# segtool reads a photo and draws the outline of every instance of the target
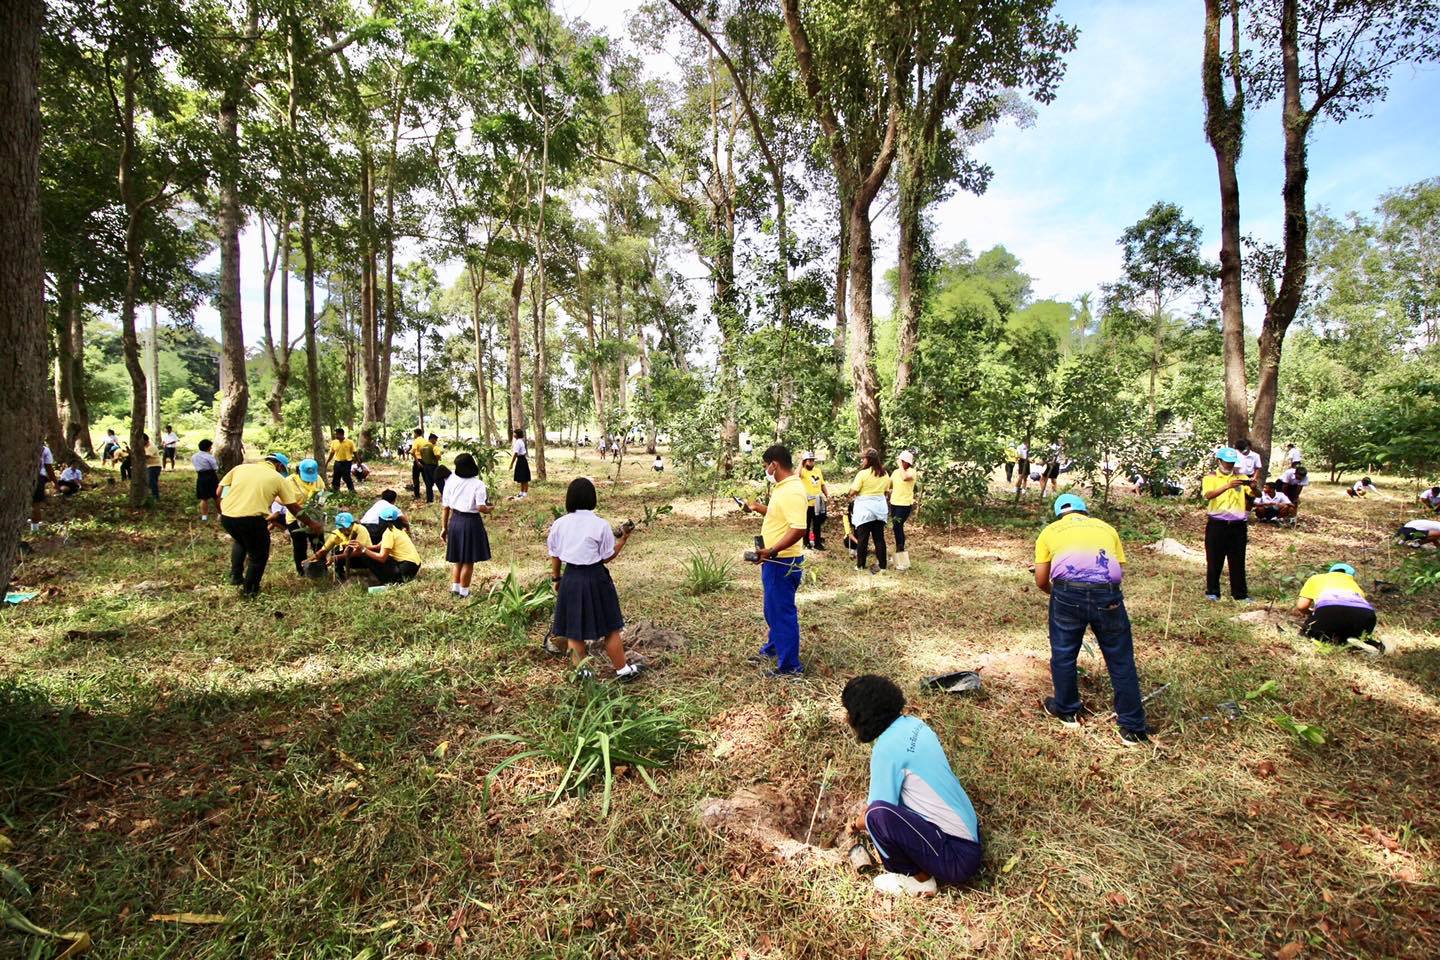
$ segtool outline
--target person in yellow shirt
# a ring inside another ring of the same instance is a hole
[[[1004,452],[1005,458],[1005,470],[1007,486],[1013,482],[1014,478],[1014,474],[1018,459],[1018,448],[1012,445],[1006,447]]]
[[[163,464],[162,456],[160,452],[151,441],[147,433],[142,435],[144,439],[144,453],[148,484],[150,495],[158,501],[160,497],[159,481]]]
[[[413,436],[410,442],[410,452],[412,459],[412,479],[411,488],[414,496],[418,499],[420,495],[422,472],[421,466],[422,458],[422,452],[421,447],[426,443],[422,430],[418,428],[413,431]]]
[[[753,501],[744,505],[745,511],[762,514],[761,547],[752,554],[761,566],[765,618],[768,626],[767,643],[749,660],[758,664],[774,658],[777,664],[767,674],[773,677],[795,677],[804,673],[799,656],[800,635],[795,595],[802,577],[803,541],[807,527],[807,502],[804,484],[793,471],[792,455],[787,447],[776,443],[761,454],[768,480],[773,483],[768,505]]]
[[[823,472],[817,467],[815,454],[811,451],[805,451],[801,458],[801,467],[798,473],[807,497],[807,527],[806,546],[819,551],[825,550],[822,533],[823,526],[827,516],[826,498],[830,495]]]
[[[346,438],[344,429],[336,427],[333,432],[333,437],[329,444],[326,462],[327,467],[333,463],[330,488],[334,492],[338,492],[342,481],[346,483],[350,492],[355,493],[355,488],[352,472],[353,461],[355,460],[356,446],[354,442]]]
[[[1201,492],[1207,504],[1207,521],[1205,533],[1205,549],[1207,561],[1206,598],[1212,601],[1220,600],[1220,576],[1223,568],[1228,563],[1232,599],[1249,604],[1245,565],[1246,548],[1248,539],[1247,521],[1248,513],[1247,494],[1253,496],[1259,493],[1252,478],[1237,472],[1240,452],[1229,446],[1216,450],[1217,471],[1203,477]]]
[[[274,515],[272,519],[283,525],[292,540],[292,555],[297,575],[303,575],[303,566],[310,552],[320,544],[320,536],[314,534],[301,523],[300,512],[287,509]],[[306,458],[299,463],[296,475],[290,478],[302,511],[319,505],[327,488],[321,478],[319,464],[313,458]]]
[[[232,539],[230,580],[232,584],[242,587],[242,596],[256,596],[269,558],[271,544],[268,523],[272,504],[277,500],[300,519],[300,523],[316,534],[323,533],[323,528],[317,520],[301,516],[300,494],[286,476],[290,460],[282,453],[270,453],[262,462],[238,465],[221,479],[218,495],[221,524]]]
[[[851,505],[851,521],[855,530],[857,570],[867,569],[869,543],[873,540],[878,567],[875,573],[887,570],[887,553],[885,531],[889,518],[889,506],[887,497],[891,489],[891,476],[885,471],[879,452],[873,448],[865,451],[860,468],[848,491],[854,498]]]
[[[1295,614],[1305,618],[1300,634],[1330,644],[1346,644],[1368,654],[1377,655],[1385,652],[1385,646],[1374,637],[1377,619],[1375,610],[1354,578],[1355,568],[1344,562],[1331,565],[1326,573],[1310,576],[1303,585],[1296,603]]]
[[[422,559],[409,534],[409,525],[396,507],[391,506],[382,510],[380,516],[382,531],[379,543],[361,549],[372,573],[380,584],[407,582],[414,579],[420,568]]]
[[[891,486],[889,497],[889,508],[895,543],[895,558],[897,571],[904,571],[910,568],[904,525],[913,511],[918,473],[914,468],[915,456],[912,451],[906,450],[899,454],[896,468],[890,476]]]
[[[1148,742],[1149,736],[1134,658],[1132,630],[1121,591],[1125,553],[1118,533],[1109,524],[1089,516],[1083,499],[1071,493],[1058,496],[1054,505],[1056,520],[1047,525],[1036,540],[1034,578],[1037,588],[1049,597],[1048,625],[1054,695],[1043,702],[1044,712],[1068,728],[1078,728],[1082,706],[1077,676],[1077,661],[1087,629],[1093,629],[1110,677],[1114,694],[1115,713],[1122,745],[1132,746]]]
[[[319,549],[306,560],[306,564],[319,563],[326,565],[334,564],[336,577],[341,580],[346,579],[349,569],[367,569],[363,549],[374,545],[364,524],[357,523],[352,513],[342,512],[335,517],[336,528],[323,542]]]

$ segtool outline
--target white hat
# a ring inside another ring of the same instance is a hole
[[[915,456],[913,452],[909,450],[904,450],[899,454],[898,459],[900,462],[904,462],[913,465],[915,461]]]
[[[802,452],[800,459],[802,463],[808,460],[812,460],[816,459],[814,452],[809,450]]]

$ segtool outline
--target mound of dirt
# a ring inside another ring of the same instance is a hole
[[[1048,690],[1051,681],[1048,655],[1019,651],[997,651],[977,655],[966,667],[979,672],[984,689],[992,695],[1003,696],[1006,692],[1028,696]]]
[[[787,789],[770,783],[741,787],[728,798],[707,798],[697,806],[697,819],[701,825],[718,833],[756,843],[780,860],[805,860],[837,864],[847,863],[845,827],[847,820],[858,814],[862,807],[832,785],[816,805],[817,786],[797,786]]]
[[[1236,622],[1243,623],[1256,628],[1272,628],[1280,633],[1294,632],[1295,624],[1291,617],[1283,611],[1270,608],[1263,608],[1250,611],[1230,618]]]
[[[1164,556],[1170,556],[1194,562],[1203,562],[1205,557],[1203,552],[1187,546],[1171,538],[1164,538],[1146,546],[1146,549]]]
[[[632,649],[642,653],[651,653],[677,650],[685,645],[685,639],[677,632],[660,626],[649,620],[641,620],[633,624],[627,625],[624,632],[625,645],[627,649]]]

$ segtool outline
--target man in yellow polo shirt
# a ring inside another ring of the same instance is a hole
[[[804,488],[807,499],[807,523],[806,546],[819,551],[825,551],[822,533],[827,514],[825,500],[829,495],[828,487],[823,472],[816,464],[816,458],[813,451],[805,451],[801,457],[801,465],[798,475]]]
[[[1054,695],[1043,702],[1044,712],[1068,728],[1078,728],[1082,707],[1077,676],[1077,661],[1087,627],[1093,629],[1111,679],[1116,716],[1122,744],[1132,746],[1147,742],[1149,737],[1134,659],[1132,631],[1120,586],[1126,554],[1118,534],[1109,524],[1089,516],[1083,498],[1066,493],[1055,500],[1056,520],[1044,529],[1036,541],[1034,581],[1040,591],[1050,596],[1048,622]]]
[[[271,453],[261,462],[236,466],[221,479],[218,494],[222,526],[232,538],[230,583],[242,587],[242,595],[249,597],[258,595],[263,574],[269,558],[271,544],[267,521],[272,503],[278,500],[305,526],[316,535],[324,534],[323,526],[317,521],[300,516],[303,507],[298,491],[286,476],[289,460],[283,453]]]
[[[333,438],[329,444],[327,459],[327,465],[333,462],[331,485],[332,492],[338,493],[342,481],[346,483],[350,492],[356,492],[351,470],[357,449],[354,442],[346,438],[344,429],[336,427],[333,432]]]
[[[800,635],[795,595],[802,577],[803,541],[807,527],[807,500],[804,484],[794,472],[792,456],[787,447],[777,444],[766,449],[762,455],[767,477],[773,484],[768,505],[751,501],[744,509],[764,515],[761,534],[763,547],[754,553],[761,566],[765,618],[769,629],[767,642],[751,660],[760,664],[775,658],[776,666],[767,672],[772,677],[800,676],[804,671],[799,656]]]
[[[1207,521],[1205,531],[1205,549],[1207,562],[1206,599],[1217,602],[1220,598],[1220,576],[1223,568],[1228,564],[1232,600],[1249,604],[1245,565],[1248,536],[1247,520],[1248,514],[1247,494],[1258,495],[1254,479],[1239,469],[1240,452],[1228,446],[1216,450],[1217,469],[1202,479],[1202,496],[1207,503]]]

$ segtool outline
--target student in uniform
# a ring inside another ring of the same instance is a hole
[[[106,437],[102,445],[102,466],[110,463],[115,460],[116,455],[120,448],[120,443],[114,429],[108,429]]]
[[[42,515],[42,506],[47,497],[47,487],[57,482],[53,456],[48,444],[42,441],[39,457],[39,469],[37,481],[32,493],[32,505],[30,521],[30,529],[32,533],[38,532],[43,522]]]
[[[626,527],[617,539],[609,523],[594,513],[599,501],[593,481],[577,476],[566,489],[565,515],[554,521],[546,538],[552,579],[556,589],[556,604],[552,627],[553,640],[546,643],[547,652],[557,655],[565,653],[564,642],[576,667],[586,658],[589,643],[602,641],[617,680],[625,684],[640,677],[640,664],[627,664],[622,643],[624,620],[614,582],[607,567],[623,550],[634,527]]]
[[[807,547],[820,551],[825,550],[822,531],[827,514],[827,506],[824,501],[830,495],[823,472],[816,465],[816,458],[813,451],[804,451],[801,457],[801,467],[798,473],[807,498],[807,531],[805,541]]]
[[[599,439],[598,446],[598,452],[602,460],[606,459],[609,447],[608,439],[606,435],[602,434]]]
[[[1440,520],[1418,518],[1406,522],[1397,531],[1396,535],[1399,542],[1407,546],[1418,547],[1428,544],[1440,545]]]
[[[161,436],[162,452],[162,467],[167,463],[173,471],[176,467],[176,460],[179,438],[174,430],[173,425],[167,424]]]
[[[380,515],[387,507],[397,505],[399,495],[392,489],[385,489],[381,495],[367,510],[359,521],[368,531],[372,541],[378,541],[383,531]]]
[[[907,450],[900,452],[896,469],[890,474],[889,510],[895,542],[896,571],[906,571],[911,567],[906,544],[905,524],[913,511],[916,483],[919,475],[914,468],[915,455],[912,451]]]
[[[1440,512],[1440,484],[1429,488],[1423,491],[1419,495],[1419,499],[1427,505],[1438,512]]]
[[[287,509],[277,512],[274,518],[287,530],[292,543],[292,556],[297,575],[303,575],[303,565],[309,554],[319,546],[320,537],[302,523],[299,510]],[[320,473],[319,463],[311,458],[306,458],[299,463],[296,475],[291,478],[292,485],[298,497],[297,501],[302,510],[317,502],[317,498],[323,498],[326,487]]]
[[[66,497],[72,496],[83,488],[83,474],[80,461],[73,459],[61,473],[55,483],[57,492]]]
[[[330,489],[338,494],[342,480],[347,485],[350,492],[355,492],[352,468],[356,452],[356,444],[346,438],[344,429],[338,427],[333,430],[332,439],[329,444],[326,462],[327,467],[333,463]]]
[[[1370,493],[1377,492],[1378,489],[1372,481],[1370,477],[1366,476],[1355,482],[1351,487],[1347,489],[1347,495],[1352,498],[1364,498]]]
[[[319,562],[327,566],[334,565],[337,579],[344,580],[348,578],[348,572],[355,569],[364,570],[368,567],[363,553],[363,549],[372,545],[368,530],[348,512],[340,512],[335,519],[336,529],[324,540],[318,550],[306,560],[306,564]]]
[[[528,487],[531,480],[531,473],[528,458],[528,449],[524,436],[523,429],[518,428],[513,431],[511,468],[513,481],[519,485],[520,491],[513,499],[525,499],[528,495]]]
[[[1201,493],[1207,504],[1207,522],[1205,532],[1205,549],[1207,561],[1206,598],[1213,601],[1220,600],[1220,574],[1228,563],[1232,600],[1249,603],[1245,564],[1246,547],[1248,539],[1246,493],[1256,491],[1252,477],[1239,474],[1235,467],[1241,455],[1232,447],[1222,447],[1216,451],[1217,469],[1203,478]]]
[[[1302,461],[1302,453],[1300,447],[1292,440],[1287,446],[1285,457],[1287,463],[1291,466],[1299,465]]]
[[[453,565],[451,592],[462,598],[469,596],[474,564],[491,560],[491,550],[482,514],[491,513],[486,485],[479,477],[478,465],[470,453],[461,453],[456,457],[453,474],[442,493],[442,513],[441,536],[446,545],[446,560]]]
[[[1254,513],[1259,522],[1275,522],[1295,516],[1294,506],[1287,495],[1278,490],[1275,482],[1268,481],[1264,484],[1261,494],[1254,502]]]
[[[1052,492],[1058,490],[1058,480],[1061,470],[1061,464],[1063,457],[1062,446],[1058,442],[1050,444],[1047,455],[1047,460],[1040,478],[1039,497],[1043,500],[1048,486]]]
[[[1007,446],[1004,451],[1005,461],[1004,466],[1007,486],[1014,482],[1014,476],[1017,463],[1019,456],[1017,447],[1013,446]]]
[[[1335,563],[1324,573],[1309,577],[1303,585],[1296,603],[1295,614],[1305,618],[1300,630],[1301,635],[1331,644],[1348,644],[1366,653],[1379,654],[1385,651],[1384,645],[1373,636],[1377,621],[1375,611],[1354,578],[1355,569],[1347,563]]]
[[[657,453],[653,461],[652,466],[653,470],[658,474],[663,473],[664,467],[663,457]]]
[[[259,594],[261,581],[269,558],[271,544],[268,521],[272,503],[278,500],[298,517],[302,509],[298,491],[286,475],[290,462],[283,453],[271,453],[261,462],[236,466],[221,479],[218,493],[221,524],[232,539],[230,580],[233,585],[242,586],[242,596],[253,597]],[[324,532],[319,521],[301,517],[300,523],[317,535]]]
[[[143,434],[144,444],[144,454],[148,486],[151,496],[158,501],[160,497],[159,481],[163,466],[161,454],[155,448],[147,434]]]
[[[121,481],[130,479],[132,464],[132,457],[128,441],[121,443],[115,457],[115,462],[119,464],[120,474]]]
[[[1234,445],[1239,455],[1236,465],[1236,472],[1251,477],[1258,477],[1264,465],[1263,459],[1259,453],[1253,449],[1249,438],[1242,438]]]
[[[761,567],[765,619],[768,627],[768,639],[757,654],[749,658],[753,663],[764,663],[773,657],[777,664],[767,672],[770,677],[797,677],[803,674],[803,665],[799,657],[800,634],[795,596],[802,577],[803,541],[808,522],[806,515],[807,502],[803,484],[794,471],[792,455],[785,445],[774,444],[761,454],[768,480],[772,483],[768,505],[752,502],[745,504],[744,510],[762,515],[761,548],[754,551],[755,560]]]
[[[192,456],[192,466],[196,474],[195,496],[197,501],[201,522],[209,521],[208,510],[213,507],[215,514],[219,514],[217,492],[219,484],[218,461],[212,453],[213,441],[207,438],[200,441],[198,445],[198,452]]]
[[[361,549],[367,565],[379,584],[409,582],[415,578],[421,566],[422,559],[409,534],[409,525],[397,507],[387,506],[380,514],[382,533],[378,543]]]
[[[1282,474],[1277,489],[1288,497],[1293,508],[1293,513],[1298,515],[1298,508],[1303,490],[1309,484],[1307,468],[1295,460]]]
[[[1042,531],[1036,542],[1034,579],[1038,589],[1050,597],[1048,618],[1054,695],[1043,702],[1044,712],[1068,728],[1077,728],[1083,710],[1077,676],[1077,660],[1087,628],[1093,629],[1110,677],[1121,744],[1129,747],[1147,742],[1149,737],[1134,658],[1132,630],[1121,589],[1125,556],[1120,536],[1109,524],[1089,516],[1082,497],[1066,493],[1055,500],[1056,519]]]
[[[860,469],[849,488],[849,492],[854,498],[852,506],[852,522],[856,530],[857,546],[857,570],[867,570],[868,545],[873,539],[878,566],[876,572],[885,571],[887,567],[885,528],[889,518],[889,506],[886,498],[891,489],[891,476],[885,472],[879,452],[873,448],[865,451]]]
[[[866,812],[846,826],[849,831],[869,834],[887,871],[873,878],[874,889],[885,894],[929,896],[937,892],[939,884],[962,884],[982,866],[982,846],[975,809],[953,771],[937,735],[921,718],[904,714],[905,700],[900,688],[889,678],[866,674],[849,680],[840,695],[850,727],[859,742],[872,744]]]

